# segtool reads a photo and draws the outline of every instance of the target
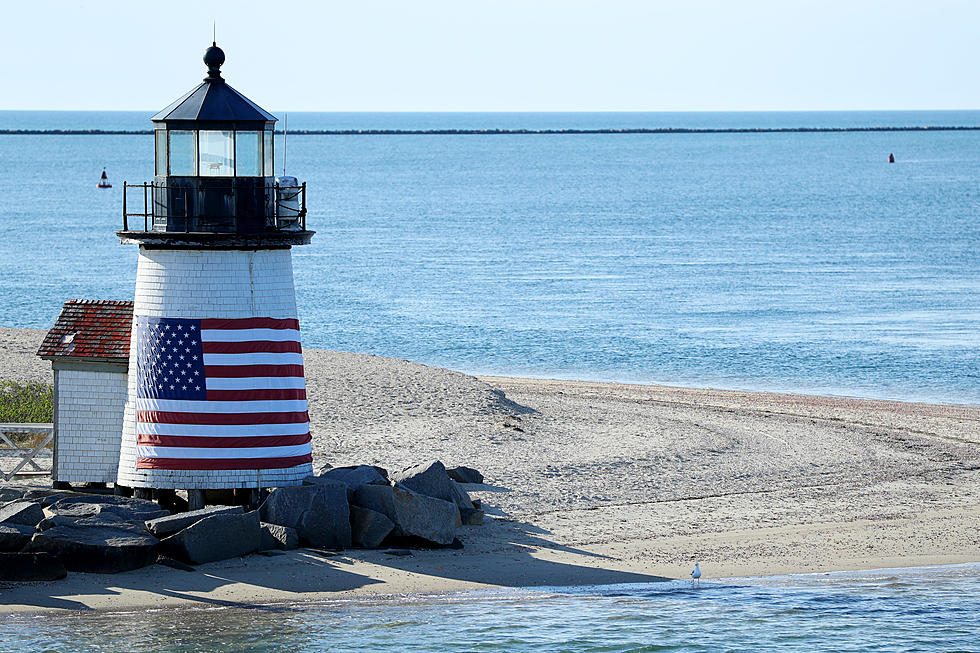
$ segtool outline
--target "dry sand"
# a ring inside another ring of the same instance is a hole
[[[355,551],[327,558],[302,550],[271,558],[256,556],[204,565],[193,573],[155,566],[118,575],[73,574],[59,582],[0,586],[0,612],[50,608],[120,608],[206,604],[224,605],[499,587],[639,582],[686,576],[698,559],[707,578],[980,561],[980,407],[598,383],[476,377],[399,360],[339,352],[305,350],[316,465],[370,463],[395,469],[428,459],[476,467],[486,475],[487,485],[467,487],[489,510],[485,525],[460,529],[465,550],[417,551],[412,557],[394,557],[379,551]],[[49,366],[33,356],[43,331],[0,328],[0,379],[50,380]]]

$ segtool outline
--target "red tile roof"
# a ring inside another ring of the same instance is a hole
[[[133,307],[133,301],[91,300],[70,300],[65,303],[55,324],[45,337],[37,353],[41,357],[47,359],[59,358],[86,359],[95,359],[107,362],[123,362],[128,361]]]

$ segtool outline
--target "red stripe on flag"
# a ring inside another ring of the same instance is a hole
[[[303,400],[307,398],[306,389],[275,389],[237,390],[208,390],[206,395],[207,401],[238,401],[261,400]]]
[[[228,354],[266,352],[271,353],[282,353],[287,352],[302,353],[302,348],[299,342],[295,341],[257,341],[235,342],[221,342],[203,341],[202,345],[204,354]]]
[[[143,423],[178,424],[207,425],[230,425],[304,423],[309,421],[308,411],[296,412],[238,413],[206,413],[151,411],[137,411],[137,421]]]
[[[239,437],[214,437],[180,436],[145,434],[138,434],[138,445],[144,445],[170,447],[234,448],[247,449],[251,448],[285,446],[305,444],[311,441],[311,437],[308,433],[303,435],[271,436]]]
[[[303,365],[205,365],[205,372],[206,378],[235,378],[258,377],[304,377]]]
[[[312,455],[276,458],[206,459],[158,458],[137,458],[137,469],[205,470],[262,469],[278,469],[294,467],[306,463],[312,463]]]
[[[299,330],[299,323],[297,319],[253,318],[240,318],[236,319],[201,319],[201,328],[207,330],[242,329],[253,329],[257,328],[278,329],[290,329]]]

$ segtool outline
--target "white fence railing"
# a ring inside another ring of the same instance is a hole
[[[51,475],[51,466],[44,470],[35,459],[44,458],[50,459],[50,453],[46,448],[53,438],[53,423],[0,423],[0,457],[6,458],[11,457],[20,459],[11,471],[7,472],[0,468],[0,476],[4,481],[8,481],[15,476],[22,475]],[[32,448],[22,448],[9,438],[15,434],[39,434],[44,436],[39,444]],[[29,466],[30,470],[23,470]]]

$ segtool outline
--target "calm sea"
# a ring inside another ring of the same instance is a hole
[[[694,588],[689,581],[613,586],[471,593],[383,600],[234,608],[205,605],[198,609],[73,614],[66,616],[9,616],[0,618],[0,648],[7,650],[75,652],[118,651],[146,652],[385,651],[477,651],[500,652],[549,651],[844,651],[980,651],[980,564],[943,567],[705,582]]]
[[[980,404],[980,131],[921,132],[394,136],[289,136],[287,172],[309,183],[310,227],[318,232],[312,245],[293,249],[299,308],[306,345],[397,357],[477,373],[690,385]],[[8,326],[48,328],[67,298],[132,298],[136,247],[119,245],[113,233],[121,224],[121,181],[141,182],[152,177],[153,145],[151,136],[0,136],[0,322]],[[980,125],[980,112],[859,112],[845,113],[393,114],[289,114],[290,129],[337,129],[737,127]],[[150,112],[0,112],[0,129],[148,129]],[[104,165],[116,186],[107,192],[94,187]]]

